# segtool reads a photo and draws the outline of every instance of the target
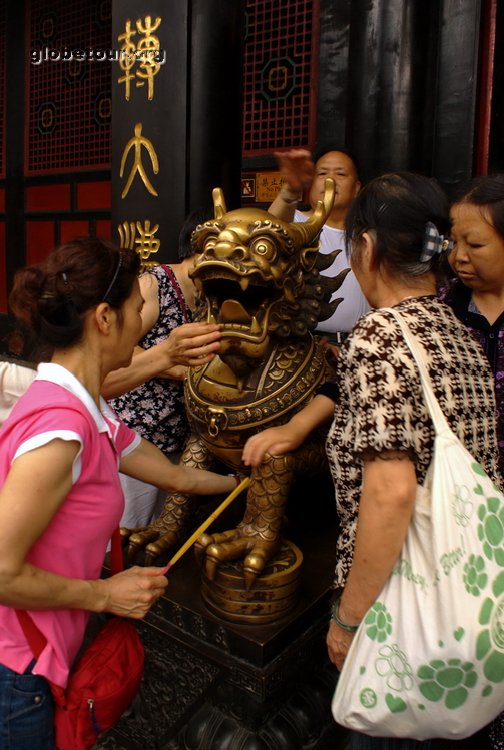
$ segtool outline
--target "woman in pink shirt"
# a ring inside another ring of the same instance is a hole
[[[106,546],[123,512],[124,500],[118,475],[119,471],[169,491],[206,495],[230,492],[235,486],[235,478],[172,464],[161,451],[120,422],[101,397],[101,386],[108,372],[128,365],[140,334],[142,301],[137,278],[139,260],[135,253],[92,238],[75,241],[54,251],[41,265],[20,270],[16,276],[10,300],[14,313],[52,353],[50,361],[40,364],[35,380],[17,403],[0,432],[0,747],[12,750],[54,750],[52,701],[47,679],[64,687],[92,611],[141,619],[164,591],[168,582],[159,567],[133,567],[107,579],[100,578]],[[182,336],[173,336],[172,365],[208,361],[218,347],[219,327],[196,323]],[[26,609],[48,643],[35,662],[14,610]]]

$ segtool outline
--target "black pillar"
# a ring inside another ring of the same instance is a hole
[[[436,124],[433,172],[443,183],[449,192],[472,175],[474,165],[478,72],[479,35],[481,8],[481,0],[443,0],[440,5],[441,13],[441,23],[439,65],[440,73],[436,101]]]
[[[474,133],[479,16],[480,0],[379,0],[353,0],[352,7],[349,62],[349,100],[347,126],[347,140],[360,159],[364,176],[368,178],[386,171],[408,169],[436,176],[446,184],[460,181],[471,174]]]
[[[432,63],[432,23],[432,2],[412,0],[356,0],[352,5],[349,66],[348,140],[360,159],[364,176],[371,177],[384,171],[417,168],[417,157],[422,136],[425,102],[425,76]]]
[[[242,57],[244,14],[243,0],[191,0],[191,26],[189,68],[190,74],[189,87],[188,152],[187,167],[188,205],[191,209],[211,201],[211,189],[215,186],[223,186],[227,208],[238,208],[240,204],[242,105]]]
[[[139,251],[146,258],[150,249],[160,248],[149,260],[172,261],[177,260],[177,237],[187,212],[211,199],[211,189],[217,185],[223,187],[229,203],[238,200],[240,183],[241,141],[242,0],[228,4],[225,0],[114,0],[113,5],[112,42],[121,59],[113,63],[112,180],[112,219],[115,239]]]
[[[348,65],[351,0],[320,0],[320,33],[318,71],[319,84],[317,114],[317,147],[345,146],[348,87]]]

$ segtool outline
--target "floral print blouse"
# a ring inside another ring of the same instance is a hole
[[[394,450],[407,451],[413,456],[419,485],[424,481],[432,456],[434,432],[416,365],[396,321],[386,309],[377,309],[360,318],[340,352],[337,375],[341,392],[335,406],[334,420],[328,435],[326,447],[336,491],[336,500],[341,530],[337,544],[336,589],[344,586],[352,562],[361,486],[364,453]],[[451,427],[492,478],[496,481],[498,452],[495,426],[495,402],[491,369],[479,345],[467,332],[466,328],[447,305],[434,297],[424,296],[401,301],[397,306],[423,349],[434,392]]]
[[[154,443],[166,454],[176,453],[182,451],[188,434],[188,425],[185,413],[182,382],[168,379],[154,378],[119,397],[110,400],[110,405],[128,426],[135,429],[143,437]],[[157,277],[160,313],[156,324],[139,342],[139,346],[146,349],[165,340],[173,328],[191,320],[191,313],[187,307],[181,290],[171,269],[167,266],[159,265],[147,271]]]

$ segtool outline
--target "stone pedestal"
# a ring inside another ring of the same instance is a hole
[[[168,591],[139,626],[146,649],[146,672],[141,691],[132,711],[101,741],[101,747],[122,750],[346,750],[347,734],[332,721],[330,703],[338,673],[328,661],[325,644],[328,616],[328,596],[332,581],[336,532],[333,524],[322,529],[306,529],[293,539],[303,551],[304,560],[298,605],[288,616],[271,624],[262,626],[236,624],[216,617],[206,608],[200,594],[201,572],[191,551],[171,571]]]

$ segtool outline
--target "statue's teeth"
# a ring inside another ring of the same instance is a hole
[[[250,329],[250,333],[254,334],[258,334],[261,333],[261,327],[256,317],[254,316],[253,315]]]
[[[249,279],[246,277],[242,277],[240,280],[239,284],[242,290],[242,291],[246,291],[249,285]]]

